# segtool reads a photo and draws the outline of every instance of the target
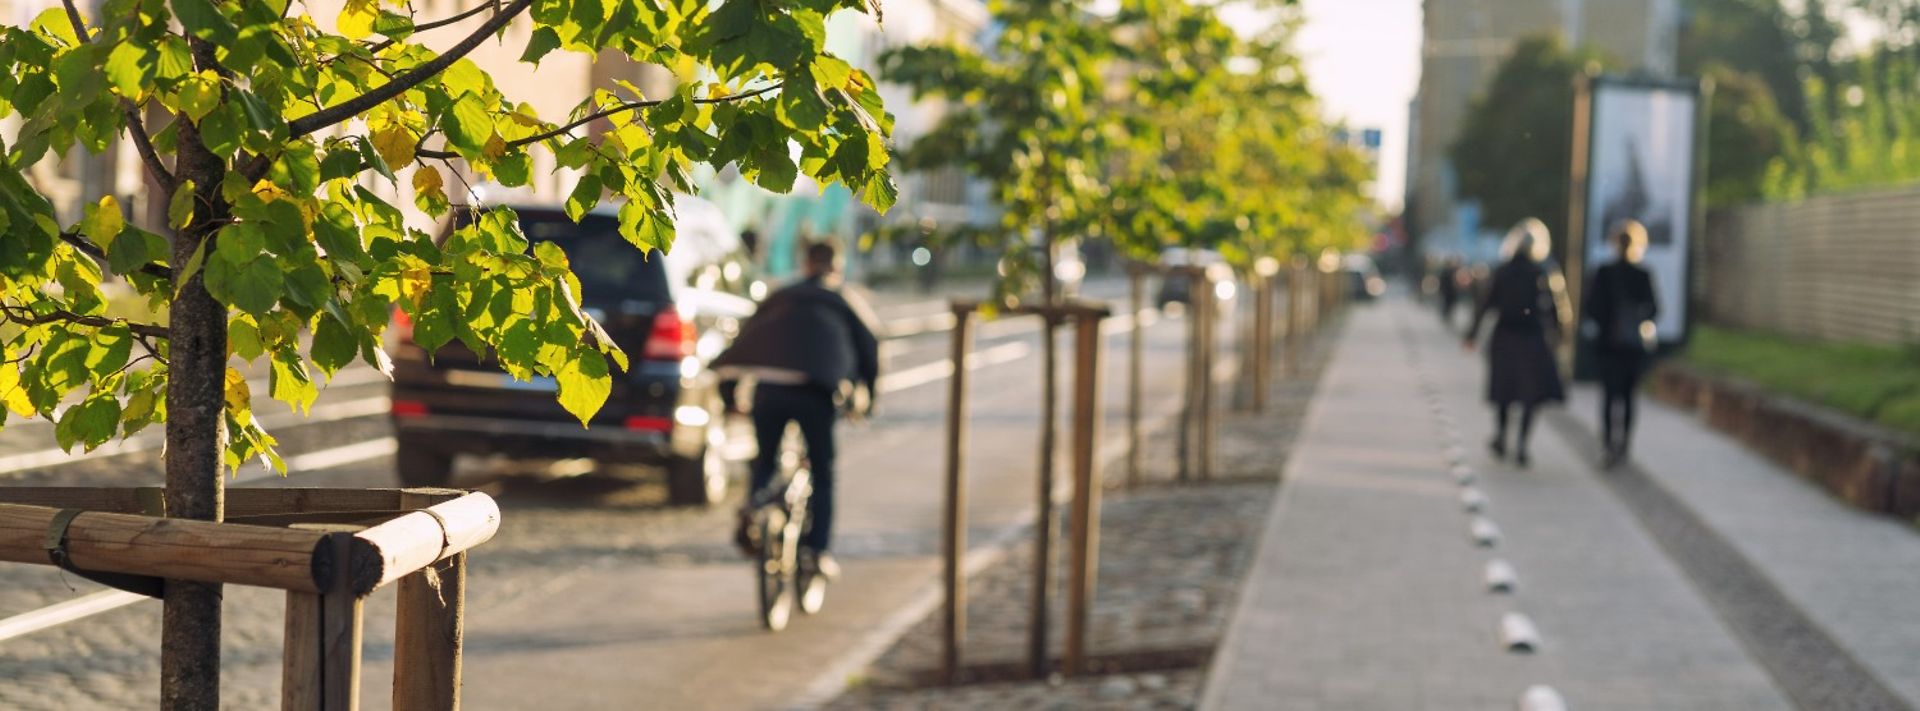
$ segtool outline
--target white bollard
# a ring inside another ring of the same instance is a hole
[[[1495,559],[1488,562],[1485,569],[1485,581],[1489,592],[1505,594],[1513,592],[1517,584],[1517,575],[1515,569],[1504,560]]]
[[[1475,516],[1472,520],[1470,526],[1470,532],[1476,544],[1482,547],[1493,547],[1499,542],[1501,535],[1499,528],[1489,519],[1482,516]]]
[[[1552,687],[1545,685],[1534,685],[1525,690],[1518,702],[1518,711],[1567,711],[1568,707],[1561,695]]]
[[[1450,469],[1451,474],[1457,483],[1462,486],[1467,486],[1473,484],[1475,480],[1475,475],[1472,468],[1463,463],[1455,463]]]
[[[1485,495],[1475,487],[1467,486],[1461,491],[1460,501],[1465,511],[1469,513],[1482,513],[1487,507],[1489,502]]]
[[[1500,622],[1500,633],[1501,641],[1506,650],[1513,653],[1533,653],[1541,647],[1539,634],[1533,623],[1526,615],[1516,612],[1508,612],[1503,615]]]

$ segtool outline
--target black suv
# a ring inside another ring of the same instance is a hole
[[[615,212],[596,209],[576,223],[559,210],[547,207],[515,207],[523,231],[530,240],[552,242],[564,250],[581,285],[584,310],[597,319],[630,358],[630,370],[615,373],[611,396],[586,429],[557,403],[553,378],[518,381],[506,375],[491,359],[452,341],[431,357],[413,342],[403,314],[397,316],[391,348],[394,362],[391,413],[396,434],[398,479],[408,486],[444,486],[450,481],[455,455],[501,455],[516,459],[592,459],[597,464],[636,465],[665,471],[670,501],[682,505],[709,504],[722,498],[728,479],[727,438],[715,379],[705,363],[724,348],[753,309],[752,301],[723,292],[720,287],[740,275],[737,235],[729,246],[682,231],[682,248],[666,256],[641,251],[619,237]]]

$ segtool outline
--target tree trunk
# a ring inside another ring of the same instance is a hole
[[[1043,315],[1042,336],[1042,392],[1036,530],[1029,644],[1030,672],[1037,678],[1045,678],[1049,671],[1048,637],[1053,544],[1057,536],[1053,501],[1057,412],[1057,333],[1054,313],[1048,312]],[[1054,272],[1054,239],[1049,223],[1043,228],[1042,299],[1045,306],[1057,306],[1058,292]]]
[[[224,399],[227,335],[226,309],[206,292],[201,270],[177,286],[169,317],[167,416],[164,463],[167,514],[172,517],[217,521],[223,517],[224,491],[220,470],[225,439]],[[219,708],[220,651],[222,586],[170,579],[166,584],[163,616],[161,708],[166,711],[207,711]],[[194,222],[174,235],[170,264],[181,273],[204,241],[209,243],[227,210],[218,190],[227,169],[224,159],[209,152],[193,124],[182,119],[178,125],[178,178],[193,181],[198,196]],[[211,64],[211,47],[195,40],[195,54],[206,64]]]

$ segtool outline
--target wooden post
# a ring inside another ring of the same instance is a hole
[[[1070,571],[1066,647],[1064,665],[1066,674],[1075,675],[1085,671],[1088,610],[1093,597],[1097,579],[1100,493],[1101,486],[1096,457],[1100,407],[1100,313],[1082,313],[1077,317],[1074,379],[1073,467],[1075,479],[1072,519],[1072,558]]]
[[[307,592],[289,591],[287,597],[283,650],[282,711],[319,711],[323,710],[322,619],[321,595]]]
[[[1137,488],[1140,484],[1140,473],[1142,398],[1144,325],[1141,320],[1144,309],[1145,269],[1139,265],[1133,265],[1129,268],[1131,292],[1130,309],[1129,360],[1127,382],[1127,419],[1128,445],[1126,459],[1126,480],[1129,488]]]
[[[464,594],[467,554],[463,552],[438,561],[400,579],[397,585],[397,603],[394,651],[393,708],[426,711],[453,711],[459,707],[464,626]],[[441,497],[403,492],[401,499],[402,508],[422,509],[432,505]]]
[[[946,502],[944,526],[944,575],[945,601],[941,660],[943,677],[948,685],[959,682],[960,656],[965,633],[966,589],[964,558],[966,553],[966,488],[964,484],[964,453],[966,438],[966,359],[971,350],[973,304],[953,304],[954,321],[950,359],[953,367],[950,381],[947,417],[946,462]]]
[[[1198,444],[1196,449],[1198,478],[1204,482],[1212,478],[1216,387],[1214,379],[1216,365],[1218,331],[1216,321],[1218,314],[1218,301],[1215,297],[1211,276],[1207,274],[1202,281],[1205,286],[1202,304],[1198,312],[1201,335],[1199,376],[1198,421]]]
[[[1300,333],[1303,327],[1301,321],[1302,283],[1304,279],[1301,258],[1296,255],[1288,264],[1286,321],[1285,332],[1285,355],[1288,374],[1296,374],[1299,370],[1299,357]]]
[[[1270,331],[1271,303],[1271,276],[1263,269],[1261,264],[1257,264],[1252,273],[1251,347],[1242,349],[1243,356],[1251,359],[1252,391],[1248,405],[1252,411],[1258,413],[1265,410],[1271,335]]]
[[[1204,386],[1203,315],[1211,294],[1204,270],[1196,267],[1185,267],[1188,283],[1187,318],[1189,322],[1189,334],[1187,348],[1186,379],[1177,445],[1177,479],[1182,482],[1190,481],[1193,476],[1194,436],[1199,425],[1201,392]]]
[[[358,711],[363,613],[362,601],[351,589],[349,569],[356,526],[297,525],[292,528],[331,531],[328,537],[333,553],[334,568],[329,576],[327,589],[320,594],[289,591],[285,626],[282,709],[302,711]]]

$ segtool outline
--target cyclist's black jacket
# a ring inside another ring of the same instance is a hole
[[[832,390],[849,381],[871,392],[879,374],[878,342],[863,305],[815,277],[781,288],[766,299],[742,329],[730,348],[711,363],[716,369],[789,371],[803,377],[806,383]]]

